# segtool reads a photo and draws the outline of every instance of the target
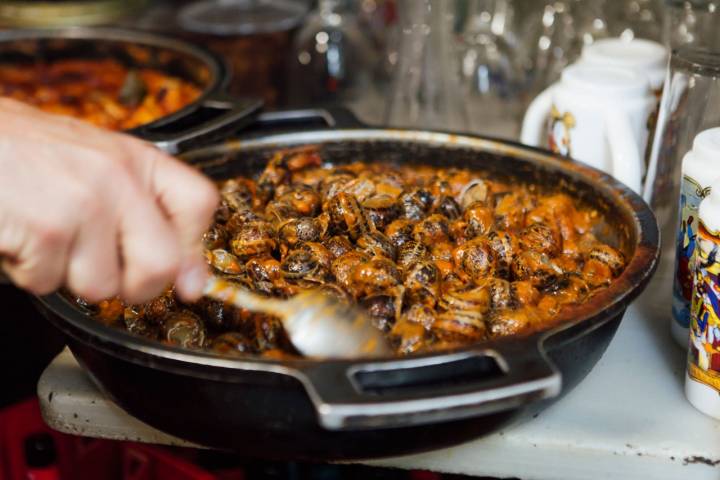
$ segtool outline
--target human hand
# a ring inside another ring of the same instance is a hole
[[[75,119],[48,114],[12,100],[0,98],[0,254],[2,268],[15,284],[36,294],[47,294],[64,285],[74,293],[90,301],[97,301],[117,295],[132,303],[144,301],[160,293],[173,280],[181,297],[191,301],[200,296],[208,274],[202,255],[201,236],[209,225],[218,200],[218,194],[212,182],[190,167],[133,137],[100,129]]]

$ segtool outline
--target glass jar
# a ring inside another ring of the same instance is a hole
[[[229,91],[236,96],[262,98],[268,107],[283,107],[286,103],[286,61],[290,47],[292,33],[297,29],[310,9],[308,0],[153,0],[140,15],[119,24],[119,26],[178,37],[208,48],[224,59],[231,71]]]
[[[691,46],[683,46],[672,52],[670,63],[669,72],[661,100],[644,189],[644,197],[653,209],[659,224],[663,240],[663,254],[674,254],[674,239],[678,225],[678,202],[680,191],[682,157],[691,150],[693,138],[701,131],[714,127],[720,126],[720,54]]]

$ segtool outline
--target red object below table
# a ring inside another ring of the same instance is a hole
[[[0,411],[0,480],[28,480],[29,469],[25,459],[24,442],[27,437],[40,433],[47,433],[53,438],[57,455],[57,467],[61,480],[216,480],[224,479],[243,480],[244,476],[240,469],[218,475],[209,472],[193,464],[191,460],[192,451],[187,451],[187,459],[166,448],[128,442],[120,442],[93,439],[59,433],[48,428],[43,422],[37,399],[30,399]]]

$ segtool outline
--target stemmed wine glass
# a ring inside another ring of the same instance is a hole
[[[431,128],[458,131],[466,131],[468,127],[468,116],[459,78],[458,53],[452,42],[452,23],[453,17],[450,2],[443,0],[399,0],[398,7],[401,30],[398,48],[397,63],[393,76],[393,84],[387,100],[385,123],[392,126]]]
[[[517,40],[512,29],[513,11],[511,3],[506,0],[470,0],[467,13],[460,37],[461,75],[463,90],[468,106],[471,131],[477,133],[500,137],[517,138],[521,118],[524,77],[521,58],[518,52]]]
[[[610,35],[606,12],[607,0],[555,0],[545,2],[539,14],[527,15],[521,30],[523,34],[521,44],[524,51],[524,57],[528,59],[527,67],[529,74],[529,91],[532,97],[546,88],[560,77],[562,70],[580,57],[583,46]]]
[[[294,37],[290,61],[288,82],[289,104],[297,105],[341,103],[351,106],[365,106],[369,102],[368,95],[372,90],[372,82],[373,72],[379,63],[379,56],[371,40],[360,27],[354,1],[350,0],[319,0],[317,8],[308,17],[304,26]],[[378,101],[372,109],[377,110],[383,101]]]

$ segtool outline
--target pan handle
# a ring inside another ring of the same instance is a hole
[[[319,108],[309,108],[263,112],[257,116],[254,123],[243,132],[260,132],[265,133],[269,130],[276,131],[280,130],[285,131],[289,130],[296,131],[305,128],[335,128],[339,129],[368,127],[367,125],[358,119],[351,110],[340,106],[331,106]]]
[[[178,116],[170,116],[168,119],[135,129],[129,132],[153,144],[167,153],[175,155],[187,150],[202,142],[209,142],[227,135],[232,132],[240,130],[253,123],[263,104],[262,100],[253,98],[239,98],[223,93],[216,93],[209,96]]]
[[[504,344],[496,347],[474,351],[393,361],[356,363],[348,362],[326,362],[303,369],[300,379],[304,384],[315,407],[321,425],[328,430],[349,430],[405,427],[460,419],[514,409],[530,402],[559,395],[562,377],[538,346]]]

